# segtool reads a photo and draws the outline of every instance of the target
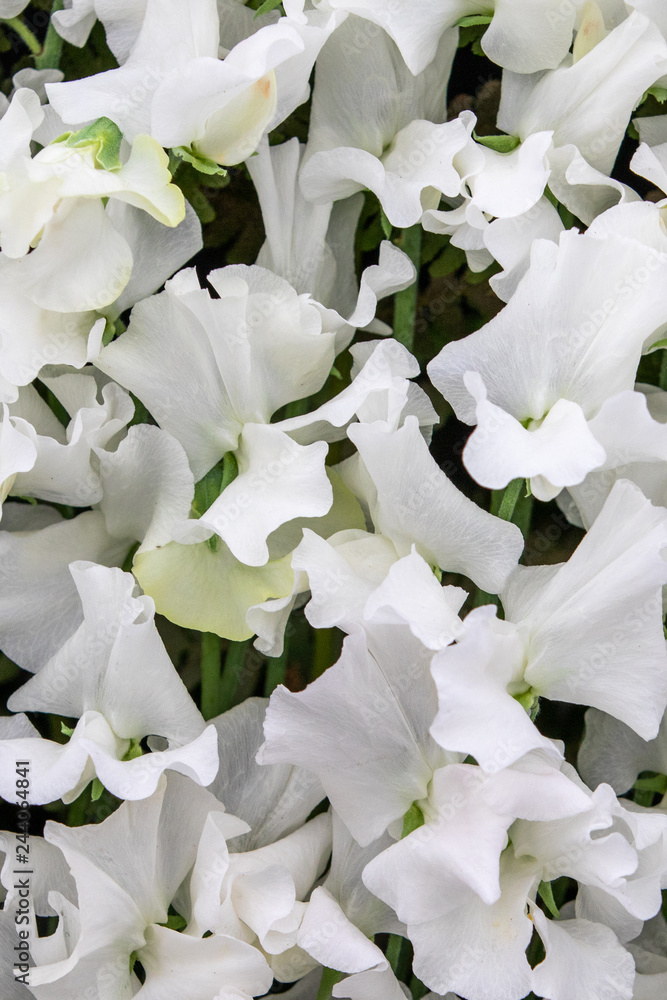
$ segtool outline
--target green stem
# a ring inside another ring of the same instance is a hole
[[[332,996],[332,988],[343,978],[344,973],[328,968],[324,967],[321,981],[316,1000],[329,1000]]]
[[[36,56],[35,64],[38,69],[57,69],[59,66],[63,48],[63,39],[58,33],[52,23],[50,23],[47,31],[43,48],[40,54]],[[64,0],[54,0],[52,7],[51,14],[64,8]]]
[[[285,636],[283,650],[280,656],[274,658],[270,658],[267,663],[264,690],[264,697],[269,697],[280,683],[284,683],[289,653],[287,636]]]
[[[427,987],[415,976],[413,975],[410,981],[409,987],[413,998],[413,1000],[421,1000],[429,991]]]
[[[42,46],[37,38],[31,30],[20,17],[15,17],[8,19],[4,19],[4,23],[16,33],[30,50],[33,55],[37,56],[41,54],[42,50]]]
[[[394,337],[409,350],[413,350],[418,291],[420,262],[421,258],[422,228],[420,223],[403,231],[399,244],[400,248],[410,257],[417,270],[417,276],[415,281],[411,286],[395,295],[394,320]]]
[[[247,650],[250,640],[230,642],[226,655],[220,688],[219,712],[224,712],[233,707],[235,694],[238,688],[246,657]]]
[[[498,517],[506,521],[511,521],[524,484],[524,479],[521,478],[511,481],[506,489],[498,511]]]
[[[659,378],[659,387],[664,390],[667,390],[667,349],[663,349],[663,352],[661,364],[661,368]]]
[[[390,935],[386,951],[386,958],[389,961],[397,979],[401,982],[405,982],[410,979],[412,960],[412,946],[409,940],[399,935]]]
[[[332,644],[333,634],[333,628],[321,628],[314,631],[314,645],[312,672],[311,681],[322,675],[327,668],[332,664],[333,660]]]
[[[76,800],[74,800],[69,807],[67,817],[67,824],[71,827],[77,827],[85,824],[87,809],[90,802],[90,794],[91,786],[89,783]]]
[[[220,688],[220,637],[212,633],[202,633],[201,638],[201,711],[205,721],[219,714]]]

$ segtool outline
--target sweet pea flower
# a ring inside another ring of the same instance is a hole
[[[164,768],[178,769],[203,785],[209,784],[218,768],[217,739],[213,727],[207,727],[171,663],[155,627],[152,599],[135,596],[136,584],[131,574],[85,562],[71,563],[70,571],[80,597],[84,622],[43,667],[12,696],[10,708],[14,711],[52,712],[79,720],[65,745],[41,739],[35,729],[22,717],[24,731],[0,741],[0,757],[16,759],[17,755],[32,760],[31,801],[39,804],[61,798],[72,802],[95,776],[119,798],[135,799],[152,795]],[[169,749],[143,757],[140,743],[145,736],[162,737]],[[10,786],[3,786],[0,791],[6,799],[14,794]],[[2,773],[12,773],[8,763]]]
[[[141,26],[121,66],[86,80],[54,84],[48,88],[49,99],[64,121],[78,123],[103,114],[118,122],[128,138],[146,131],[164,146],[180,150],[184,158],[211,172],[219,165],[238,164],[254,152],[263,134],[281,121],[309,97],[308,78],[317,54],[341,16],[315,12],[302,24],[283,17],[256,30],[248,13],[247,35],[228,50],[220,47],[225,45],[224,29],[215,0],[206,0],[195,8],[170,0],[147,0]],[[120,45],[125,56],[128,35],[120,24],[115,44]],[[135,29],[134,15],[129,19],[131,36]]]
[[[481,41],[483,50],[493,62],[519,73],[530,73],[557,66],[570,47],[578,3],[571,3],[565,7],[557,0],[539,0],[535,2],[504,0],[416,0],[398,0],[389,7],[380,0],[325,0],[333,10],[345,10],[381,26],[394,40],[412,73],[418,75],[435,59],[438,42],[444,33],[469,17],[490,24]]]
[[[552,129],[554,147],[574,145],[587,163],[604,174],[610,174],[620,145],[632,113],[645,91],[667,72],[667,44],[656,25],[636,10],[609,32],[585,34],[586,41],[569,56],[565,56],[561,65],[539,75],[505,71],[503,75],[503,88],[497,123],[500,129],[523,140],[534,133]],[[594,18],[597,4],[587,4]]]
[[[660,907],[660,863],[653,848],[664,858],[666,819],[628,813],[606,785],[591,793],[566,764],[559,766],[546,751],[529,753],[514,765],[489,775],[469,764],[451,765],[436,772],[428,802],[420,803],[426,822],[373,860],[363,872],[365,886],[394,908],[405,923],[415,950],[414,971],[425,984],[442,995],[450,990],[475,1000],[519,1000],[532,988],[537,995],[563,1000],[570,995],[573,973],[586,996],[630,1000],[635,966],[613,931],[595,918],[577,914],[573,920],[548,920],[535,902],[538,885],[567,873],[587,886],[609,888],[625,913],[651,915]],[[545,960],[531,970],[525,952],[535,928],[547,952]],[[652,875],[642,882],[642,859],[649,852]],[[562,967],[568,967],[567,984],[562,979]]]
[[[433,383],[452,404],[460,419],[478,425],[464,448],[463,461],[473,477],[490,488],[502,488],[518,477],[529,479],[532,493],[540,500],[554,499],[563,487],[580,484],[590,471],[604,466],[607,456],[605,445],[625,420],[631,419],[636,429],[646,422],[644,397],[632,392],[638,363],[645,346],[655,340],[664,321],[658,288],[662,286],[666,258],[663,254],[635,240],[613,235],[600,239],[570,231],[561,234],[559,244],[538,240],[533,244],[530,267],[506,307],[485,327],[460,341],[446,345],[427,368]],[[642,439],[636,439],[637,459],[644,457]],[[579,280],[583,273],[592,275],[586,283]],[[623,406],[624,420],[619,420],[618,407]]]
[[[30,992],[41,1000],[62,1000],[88,988],[92,975],[115,997],[177,998],[185,989],[193,1000],[213,1000],[220,997],[242,999],[267,992],[274,977],[260,951],[243,941],[226,935],[198,936],[178,933],[169,919],[169,908],[195,861],[197,846],[209,815],[213,814],[228,839],[247,830],[247,824],[224,811],[224,807],[210,794],[183,776],[171,774],[168,780],[161,777],[154,795],[137,803],[126,802],[102,824],[72,829],[50,821],[45,831],[45,839],[62,851],[76,883],[77,906],[59,900],[59,917],[66,930],[60,950],[30,969]],[[146,978],[143,985],[133,969],[138,961]]]
[[[539,696],[598,707],[624,722],[645,739],[654,739],[667,704],[667,654],[662,626],[661,588],[667,580],[667,566],[662,554],[667,543],[665,510],[651,505],[636,487],[621,481],[615,485],[599,517],[569,561],[556,567],[517,567],[502,593],[505,621],[496,620],[494,607],[478,608],[468,615],[457,644],[443,649],[434,657],[432,671],[438,689],[439,709],[430,732],[445,749],[470,753],[483,767],[492,766],[498,746],[503,746],[507,730],[514,735],[516,756],[546,743],[529,718]]]

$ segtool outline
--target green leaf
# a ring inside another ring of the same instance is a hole
[[[492,20],[493,14],[486,15],[470,15],[462,17],[456,22],[456,26],[465,28],[480,25],[488,25]]]
[[[552,916],[556,919],[560,917],[560,912],[555,902],[551,883],[549,882],[542,881],[538,888],[538,894],[545,904]]]
[[[257,10],[254,16],[256,18],[264,14],[269,13],[277,8],[281,8],[281,14],[283,12],[281,6],[283,0],[265,0]]]
[[[120,149],[123,136],[121,130],[113,121],[106,117],[102,117],[74,133],[66,133],[54,141],[75,149],[96,146],[95,159],[97,166],[101,169],[112,171],[121,167]]]
[[[474,139],[480,144],[486,147],[504,154],[509,153],[516,149],[522,143],[518,137],[509,135],[499,135],[479,136],[473,133]]]
[[[440,254],[435,259],[428,269],[429,273],[432,278],[444,277],[452,273],[457,270],[466,263],[466,256],[463,250],[448,243]]]
[[[191,148],[182,146],[172,148],[171,152],[176,156],[190,164],[199,172],[209,175],[218,175],[227,176],[227,170],[216,162],[198,153]]]
[[[664,795],[667,791],[667,776],[661,775],[657,775],[649,778],[641,778],[636,781],[634,785],[634,789]]]

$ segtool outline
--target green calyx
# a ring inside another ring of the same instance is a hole
[[[197,170],[202,173],[209,175],[217,175],[227,176],[227,170],[219,164],[207,157],[199,153],[192,147],[178,146],[180,147],[172,147],[171,152],[177,157],[193,166]]]
[[[497,135],[479,136],[473,132],[474,140],[481,145],[503,154],[509,153],[518,148],[521,142],[518,137],[511,135]]]
[[[187,925],[187,921],[178,913],[169,913],[167,921],[159,925],[160,926],[177,931],[182,931]]]
[[[97,168],[110,171],[119,169],[121,165],[120,156],[120,149],[123,136],[117,125],[107,117],[101,117],[94,122],[76,132],[65,133],[54,141],[73,149],[93,148],[94,152],[94,157]]]
[[[560,917],[560,912],[554,898],[552,886],[551,882],[541,881],[538,888],[538,893],[551,915],[556,919]]]
[[[481,15],[468,15],[461,18],[457,21],[456,26],[461,27],[469,27],[481,25],[487,25],[492,22],[493,13]]]
[[[539,696],[531,687],[527,691],[514,695],[515,700],[523,707],[532,720],[536,718],[539,708]]]
[[[141,746],[141,740],[134,738],[130,740],[130,745],[122,759],[124,761],[129,761],[134,759],[143,755],[143,750]]]
[[[403,839],[416,830],[423,826],[425,822],[424,815],[421,809],[415,801],[404,816],[401,839]]]

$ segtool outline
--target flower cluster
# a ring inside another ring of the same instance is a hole
[[[0,106],[0,677],[10,691],[0,723],[0,797],[19,806],[19,824],[0,834],[0,994],[8,1000],[245,1000],[275,992],[293,1000],[523,1000],[657,1000],[667,985],[667,657],[663,597],[667,579],[667,122],[667,8],[661,0],[124,0],[0,1],[0,26],[22,54]],[[486,286],[486,310],[451,330],[445,317],[420,341],[420,288],[454,273]],[[492,69],[495,100],[457,102],[450,83],[464,59]],[[241,254],[228,241],[244,210],[263,220],[264,244]],[[548,554],[533,541],[548,517],[559,526]],[[464,435],[444,461],[438,425]]]

